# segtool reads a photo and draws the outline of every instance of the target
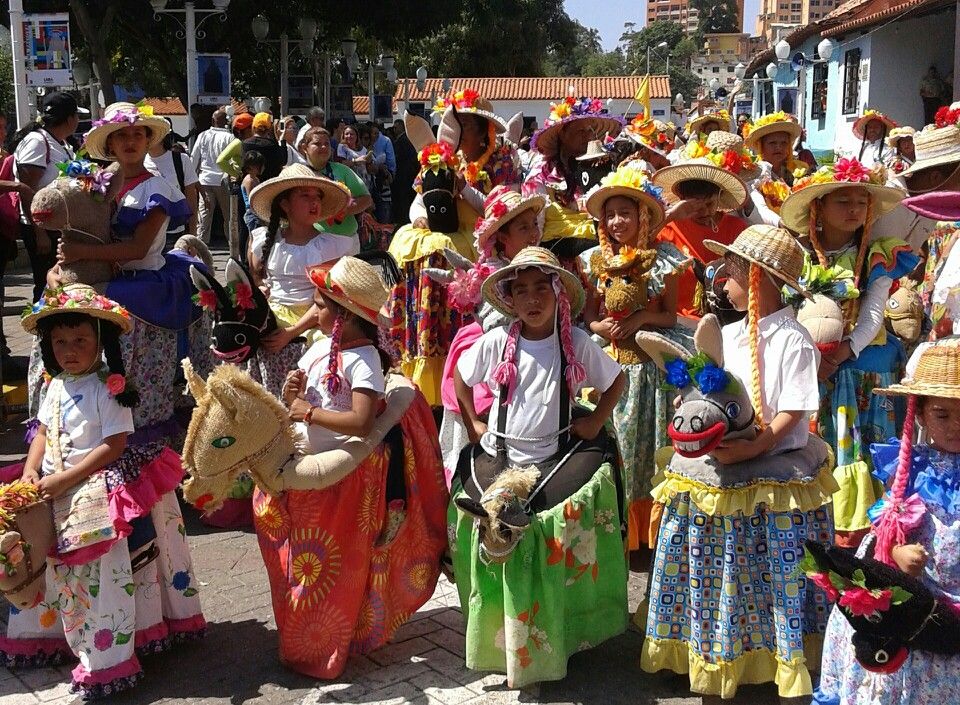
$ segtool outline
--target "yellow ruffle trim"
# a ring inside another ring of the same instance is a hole
[[[655,502],[667,505],[679,494],[689,493],[690,500],[699,510],[708,515],[752,515],[759,504],[763,503],[769,511],[782,512],[797,510],[805,512],[819,508],[830,501],[833,494],[839,488],[832,472],[833,456],[831,452],[821,466],[817,478],[808,482],[797,481],[781,483],[763,482],[738,488],[719,489],[668,471],[664,472],[664,480],[655,486],[651,493]]]
[[[433,407],[441,405],[441,383],[445,357],[419,357],[401,361],[401,372],[403,376],[409,379],[419,387],[429,405]]]
[[[839,488],[833,498],[835,530],[844,532],[859,531],[869,528],[871,523],[866,511],[872,507],[882,494],[883,489],[881,485],[873,476],[868,465],[862,461],[836,467],[832,473]]]
[[[442,253],[445,248],[452,249],[471,261],[475,261],[477,257],[473,244],[473,231],[465,232],[461,230],[450,234],[433,232],[425,229],[418,229],[408,225],[398,230],[393,237],[388,250],[397,262],[398,266],[402,268],[405,264],[418,261],[436,253]]]
[[[822,635],[809,635],[804,638],[804,654],[785,662],[768,649],[751,650],[731,661],[708,662],[699,654],[693,651],[687,642],[673,639],[659,640],[647,637],[644,642],[641,655],[641,669],[652,674],[665,668],[679,674],[689,674],[691,692],[719,696],[725,699],[734,698],[739,685],[758,684],[772,682],[777,683],[779,696],[786,698],[808,696],[812,694],[812,684],[807,662],[817,671],[821,659]]]
[[[566,208],[555,202],[550,202],[544,210],[544,221],[542,243],[567,238],[579,238],[596,240],[597,236],[592,216],[588,214]]]

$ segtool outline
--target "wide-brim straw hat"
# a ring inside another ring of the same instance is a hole
[[[619,117],[603,113],[598,114],[574,114],[563,118],[535,132],[531,139],[531,148],[549,158],[557,154],[560,134],[565,126],[573,122],[584,120],[592,121],[595,139],[602,140],[607,134],[612,138],[617,136],[622,128],[624,121]]]
[[[912,166],[900,174],[901,177],[909,176],[925,169],[960,162],[960,129],[955,125],[948,125],[941,128],[934,128],[928,127],[914,135],[914,141],[916,160]]]
[[[719,153],[733,152],[742,157],[746,154],[750,159],[757,159],[751,151],[746,150],[743,138],[735,133],[723,130],[717,130],[710,133],[704,143],[706,148]],[[753,161],[750,166],[744,166],[741,162],[741,171],[736,174],[743,181],[752,181],[760,175],[762,170],[759,162]]]
[[[475,94],[472,100],[468,99],[456,100],[459,92],[445,98],[441,97],[433,108],[433,113],[441,113],[445,117],[449,114],[453,117],[452,111],[448,114],[447,109],[451,106],[456,107],[455,119],[461,115],[473,115],[484,119],[493,124],[496,134],[504,134],[508,129],[507,121],[494,112],[492,103],[487,99]]]
[[[264,222],[270,222],[272,205],[277,196],[288,190],[300,187],[315,188],[319,189],[322,195],[322,211],[317,220],[328,219],[342,212],[350,202],[351,194],[345,185],[318,175],[308,166],[301,164],[293,164],[283,168],[278,176],[261,183],[251,191],[249,198],[251,210]]]
[[[874,388],[874,394],[903,396],[908,395],[938,397],[960,399],[960,339],[952,339],[939,341],[919,350],[919,359],[911,377],[905,378],[898,384],[894,384],[884,388]]]
[[[585,301],[585,294],[579,279],[573,274],[561,266],[558,259],[550,250],[536,246],[530,246],[521,250],[508,265],[490,275],[482,285],[482,295],[489,304],[505,315],[515,318],[516,312],[512,304],[507,299],[501,283],[514,279],[519,271],[532,268],[536,268],[548,274],[556,274],[566,291],[570,302],[571,316],[575,318],[583,308]]]
[[[872,111],[868,110],[853,123],[852,130],[854,135],[859,139],[863,139],[866,126],[870,122],[874,120],[879,121],[885,125],[888,132],[898,127],[898,124],[892,119],[877,111]]]
[[[784,132],[790,135],[790,144],[791,149],[802,133],[802,129],[798,123],[790,120],[779,120],[752,129],[745,139],[746,146],[759,154],[761,141],[765,136],[779,132]]]
[[[115,102],[104,110],[103,118],[94,122],[92,129],[88,131],[84,137],[83,146],[91,158],[107,161],[115,161],[116,157],[111,155],[107,149],[107,139],[113,133],[126,127],[140,125],[149,129],[148,150],[161,142],[171,129],[169,123],[161,117],[154,116],[151,107],[140,107],[128,102]]]
[[[387,301],[390,293],[374,266],[367,262],[351,256],[344,256],[333,262],[329,262],[307,268],[307,273],[313,283],[324,294],[340,305],[368,321],[377,325],[379,311]]]
[[[789,229],[799,233],[806,233],[809,227],[810,203],[834,191],[845,188],[862,187],[868,191],[873,201],[871,222],[895,209],[907,194],[901,189],[897,187],[868,183],[846,182],[831,182],[833,183],[812,184],[789,194],[782,204],[780,215],[783,224]]]
[[[531,195],[526,197],[515,191],[504,188],[491,200],[488,196],[483,219],[479,221],[475,230],[476,246],[478,252],[484,252],[486,244],[491,237],[506,224],[524,212],[530,210],[538,214],[542,211],[546,204],[546,198],[538,194]]]
[[[20,325],[29,333],[36,334],[39,321],[47,317],[72,313],[80,313],[118,325],[122,333],[129,333],[133,326],[128,311],[118,303],[96,292],[91,286],[83,284],[71,284],[59,289],[47,289],[41,299],[23,312]]]
[[[721,191],[719,209],[726,211],[738,210],[747,199],[747,189],[742,179],[729,171],[715,165],[705,158],[697,158],[662,168],[653,175],[653,183],[679,199],[680,195],[677,188],[682,182],[694,180],[707,181],[720,187]]]
[[[589,192],[586,199],[586,210],[595,219],[599,221],[603,219],[604,204],[612,197],[622,196],[634,201],[640,206],[646,207],[650,214],[649,233],[655,233],[666,218],[662,201],[654,194],[644,189],[644,183],[654,187],[654,190],[658,195],[660,191],[641,169],[628,165],[621,167],[615,172],[603,179],[600,185]]]
[[[586,153],[575,158],[576,161],[589,161],[612,157],[612,153],[605,150],[603,146],[604,144],[603,140],[589,140]]]
[[[730,116],[724,111],[718,112],[709,112],[689,120],[685,128],[689,136],[693,136],[699,133],[699,128],[709,122],[714,122],[718,124],[721,130],[729,132],[732,126]]]
[[[916,132],[915,128],[908,126],[903,126],[892,129],[887,136],[886,141],[888,146],[895,149],[899,141],[905,138],[912,138],[915,136]]]
[[[809,292],[799,282],[804,266],[804,251],[792,234],[785,229],[763,224],[750,226],[740,233],[731,245],[727,245],[711,239],[704,240],[704,246],[714,253],[721,255],[732,253],[758,265],[802,295],[810,298]]]

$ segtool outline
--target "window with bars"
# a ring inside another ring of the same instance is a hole
[[[819,63],[814,65],[812,81],[811,119],[817,119],[825,117],[827,104],[827,92],[828,88],[827,83],[828,68],[826,63]]]
[[[846,51],[844,58],[844,71],[842,111],[844,115],[853,114],[857,112],[858,101],[859,97],[859,79],[861,56],[861,49],[857,48]]]

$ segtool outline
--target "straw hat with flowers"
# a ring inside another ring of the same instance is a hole
[[[916,155],[916,162],[900,175],[906,177],[925,169],[952,164],[960,161],[960,103],[955,103],[950,106],[941,108],[936,115],[935,122],[914,135],[914,143]]]
[[[703,126],[710,122],[716,123],[722,131],[729,131],[731,128],[731,119],[728,111],[721,109],[712,112],[708,112],[698,116],[688,121],[685,128],[688,135],[695,137]]]
[[[717,185],[721,190],[719,206],[721,210],[730,211],[740,208],[747,197],[747,188],[744,181],[754,179],[760,172],[756,156],[751,152],[743,148],[742,140],[732,140],[736,135],[715,130],[703,144],[692,139],[684,150],[683,159],[678,163],[659,170],[653,175],[653,183],[668,193],[668,201],[680,198],[678,187],[681,183],[694,180],[705,181]]]
[[[89,285],[81,284],[71,284],[59,289],[47,289],[41,299],[23,311],[21,318],[21,324],[28,333],[36,334],[39,321],[50,316],[72,313],[80,313],[109,322],[118,326],[123,334],[132,331],[132,322],[126,309],[116,302],[98,293]]]
[[[801,294],[809,296],[805,288],[799,282],[804,266],[804,251],[796,240],[787,230],[763,224],[750,226],[739,234],[730,246],[713,240],[705,240],[704,244],[710,251],[722,255],[729,253],[737,255],[759,266]]]
[[[898,124],[893,120],[877,110],[867,109],[864,114],[855,121],[852,127],[853,134],[860,139],[864,139],[866,125],[875,120],[880,122],[885,126],[887,133],[898,127]]]
[[[432,113],[441,115],[446,113],[449,107],[454,106],[458,114],[474,115],[490,122],[498,135],[507,131],[507,124],[505,120],[495,113],[491,102],[483,97],[474,89],[465,89],[453,93],[445,98],[439,97],[432,109]]]
[[[765,136],[779,132],[786,132],[790,137],[791,148],[803,131],[798,123],[796,117],[781,111],[760,117],[751,125],[744,125],[744,137],[747,148],[759,153],[761,141]]]
[[[675,147],[676,126],[671,122],[666,122],[656,119],[646,119],[639,115],[624,128],[624,134],[634,141],[664,156],[672,152]]]
[[[375,268],[370,263],[351,256],[344,256],[334,262],[329,262],[309,268],[307,272],[311,280],[323,294],[350,311],[372,323],[377,324],[379,312],[389,298],[389,291]]]
[[[509,264],[492,274],[482,285],[482,293],[485,300],[492,306],[503,314],[512,317],[516,315],[509,288],[509,282],[516,278],[520,271],[532,268],[538,269],[548,274],[555,274],[566,291],[570,304],[570,315],[575,318],[582,309],[585,301],[585,293],[579,280],[574,274],[563,268],[555,255],[546,248],[531,246],[520,251]]]
[[[279,175],[260,184],[250,193],[250,207],[263,222],[270,222],[273,201],[280,195],[288,190],[300,187],[315,188],[321,192],[322,199],[321,203],[322,209],[319,220],[331,218],[344,211],[351,199],[351,195],[347,187],[340,183],[317,175],[310,167],[302,164],[293,164],[283,168]]]
[[[898,384],[894,384],[884,388],[874,388],[874,394],[903,396],[909,395],[960,399],[960,339],[954,338],[936,342],[918,350],[918,360],[912,374],[905,378]]]
[[[589,193],[586,200],[586,208],[592,217],[602,221],[604,205],[608,199],[617,196],[623,196],[636,202],[647,209],[649,213],[649,232],[656,232],[665,217],[661,188],[654,185],[647,173],[630,162],[621,166],[614,172],[603,178],[600,184]]]
[[[868,171],[858,160],[844,158],[829,166],[823,166],[814,173],[795,182],[791,192],[783,202],[780,213],[784,225],[795,232],[807,233],[810,222],[810,203],[835,190],[853,187],[861,187],[868,191],[873,200],[872,219],[874,220],[894,209],[906,195],[902,189],[886,185],[886,170],[881,164]]]
[[[538,214],[543,210],[546,200],[542,195],[536,194],[526,197],[504,185],[497,185],[487,196],[484,203],[484,215],[477,220],[475,228],[476,250],[489,256],[493,253],[493,243],[491,239],[500,229],[522,213],[531,210]]]
[[[599,99],[583,98],[578,99],[569,95],[565,100],[551,105],[550,115],[544,120],[543,127],[534,134],[531,140],[531,148],[550,158],[556,157],[559,147],[559,138],[562,128],[571,122],[589,120],[595,137],[602,140],[606,134],[613,138],[619,133],[623,124],[622,119],[607,113],[604,103]]]
[[[91,158],[113,162],[115,158],[107,149],[107,139],[113,133],[123,128],[138,125],[149,129],[148,149],[160,143],[170,130],[170,124],[161,117],[154,116],[152,106],[138,106],[128,102],[116,102],[105,108],[103,118],[93,122],[93,127],[84,136],[84,147]]]

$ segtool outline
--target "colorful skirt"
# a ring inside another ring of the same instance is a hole
[[[254,490],[255,528],[270,583],[281,661],[293,670],[317,678],[336,679],[345,669],[348,656],[368,653],[384,645],[415,611],[432,596],[439,575],[440,559],[446,547],[445,512],[448,495],[443,479],[435,424],[424,400],[419,395],[401,422],[404,443],[403,474],[405,486],[404,515],[395,534],[388,532],[388,469],[392,450],[388,444],[382,444],[343,480],[327,489],[314,491],[290,491],[276,497]]]
[[[506,563],[485,565],[480,558],[480,541],[474,520],[451,503],[448,513],[454,570],[463,613],[466,619],[466,666],[471,669],[506,673],[509,687],[516,689],[535,682],[564,679],[570,655],[591,648],[625,631],[628,622],[627,571],[623,539],[620,532],[618,502],[613,465],[604,463],[590,481],[561,504],[536,514]],[[455,478],[454,496],[465,495]]]
[[[654,500],[664,507],[651,577],[645,640],[641,656],[641,669],[652,673],[666,668],[680,674],[689,674],[691,691],[731,699],[740,685],[776,681],[781,698],[807,696],[813,691],[808,667],[819,666],[821,640],[829,609],[825,594],[796,573],[805,540],[831,541],[833,529],[828,503],[835,486],[831,472],[832,458],[828,452],[826,461],[809,469],[809,476],[790,481],[762,480],[729,487],[712,486],[666,469],[665,479],[654,490]]]
[[[133,521],[133,533],[111,544],[107,552],[87,563],[70,566],[54,558],[48,561],[46,596],[36,607],[26,610],[10,609],[6,637],[0,637],[0,656],[10,668],[51,666],[75,655],[81,661],[72,671],[73,691],[92,697],[108,695],[131,687],[142,673],[137,656],[169,649],[176,641],[202,635],[206,628],[179,505],[173,491],[159,497],[145,518]]]

